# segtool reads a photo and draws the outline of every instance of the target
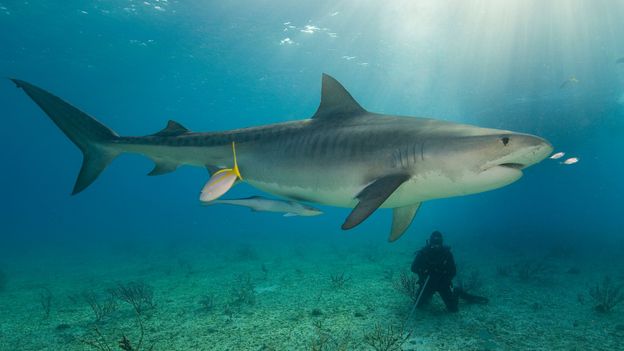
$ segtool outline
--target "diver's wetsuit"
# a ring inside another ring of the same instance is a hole
[[[429,275],[429,280],[416,307],[421,307],[429,303],[434,293],[438,292],[442,298],[448,310],[454,312],[458,312],[458,296],[452,292],[452,280],[456,274],[456,267],[454,258],[448,246],[434,246],[428,245],[421,249],[417,254],[412,264],[411,268],[412,272],[418,274],[421,288]]]
[[[470,303],[477,303],[484,304],[490,302],[487,298],[470,294],[459,287],[452,288],[452,280],[456,274],[456,267],[454,259],[449,247],[441,245],[441,234],[437,233],[440,245],[433,245],[429,244],[420,250],[417,254],[410,269],[419,276],[419,281],[421,290],[428,276],[429,280],[416,307],[421,307],[428,304],[434,293],[438,292],[443,300],[447,308],[451,312],[458,312],[458,298]],[[433,234],[431,238],[436,238]]]

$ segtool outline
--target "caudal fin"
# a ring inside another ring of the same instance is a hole
[[[83,154],[83,163],[71,195],[77,194],[89,186],[115,157],[121,152],[111,147],[112,142],[120,137],[116,133],[90,116],[50,93],[40,88],[21,80],[11,79],[18,88],[22,88],[25,92],[51,119],[75,145],[79,147]]]

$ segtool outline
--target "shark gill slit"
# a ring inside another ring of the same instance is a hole
[[[321,139],[321,145],[319,155],[322,155],[326,153],[328,149],[329,141],[330,143],[330,138],[324,135],[323,135]]]
[[[311,136],[309,140],[307,150],[306,157],[313,157],[315,150],[316,146],[318,143],[318,138],[319,138],[318,134],[315,134]]]

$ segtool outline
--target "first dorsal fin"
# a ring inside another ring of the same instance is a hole
[[[358,115],[366,112],[344,87],[335,79],[327,74],[323,74],[322,81],[321,102],[316,112],[312,118],[319,119],[325,119]]]
[[[170,120],[169,120],[166,127],[162,130],[157,133],[153,134],[155,136],[175,136],[184,134],[189,132],[189,130],[176,121]]]

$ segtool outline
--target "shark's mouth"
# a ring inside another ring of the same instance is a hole
[[[524,168],[525,166],[525,165],[518,163],[504,163],[499,165],[499,166],[504,167],[520,170]]]

